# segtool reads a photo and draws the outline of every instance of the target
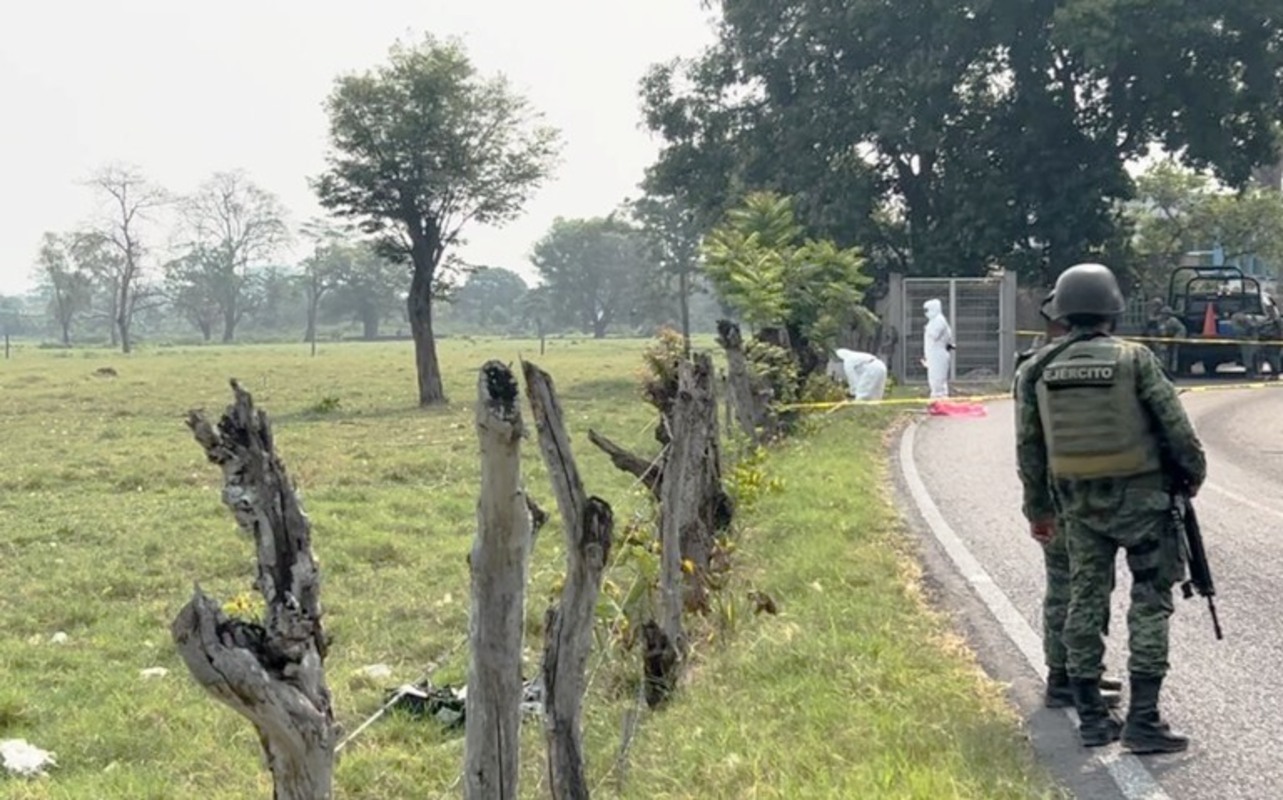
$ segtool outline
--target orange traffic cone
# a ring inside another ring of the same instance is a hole
[[[1208,337],[1215,337],[1218,333],[1214,302],[1209,301],[1206,310],[1204,318],[1202,335]]]

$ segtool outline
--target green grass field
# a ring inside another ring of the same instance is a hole
[[[486,359],[530,357],[554,375],[589,490],[614,504],[618,529],[651,515],[649,499],[586,442],[589,426],[647,454],[656,452],[637,382],[643,341],[553,342],[543,359],[532,342],[446,340],[441,346],[450,407],[429,412],[416,409],[409,345],[327,345],[312,359],[302,345],[151,349],[126,357],[111,352],[20,349],[0,366],[3,465],[0,475],[0,738],[24,738],[57,754],[58,766],[44,779],[0,778],[4,798],[245,798],[270,796],[251,725],[194,686],[169,640],[168,626],[196,582],[223,601],[248,590],[254,553],[219,500],[220,477],[183,426],[189,407],[218,413],[230,399],[227,379],[237,377],[275,420],[278,447],[303,493],[323,571],[323,603],[334,642],[327,665],[337,713],[348,732],[380,706],[386,689],[418,679],[427,667],[438,684],[465,680],[468,581],[465,559],[473,534],[478,465],[472,408],[477,369]],[[643,714],[624,769],[615,769],[622,719],[633,704],[637,655],[621,656],[602,627],[585,718],[589,776],[599,798],[1024,798],[1054,795],[1002,697],[919,594],[915,562],[885,489],[884,433],[893,413],[863,409],[835,414],[771,454],[764,469],[784,483],[741,517],[732,579],[711,618],[697,623],[696,661],[682,692],[665,711]],[[339,797],[369,799],[457,797],[463,734],[395,713],[378,721],[344,750],[338,770]],[[562,569],[561,532],[554,518],[537,543],[528,598],[528,674],[538,667],[542,615]],[[522,796],[545,797],[539,725],[526,723],[523,742]],[[547,509],[556,507],[533,442],[523,453],[528,491]],[[778,603],[780,615],[753,615],[748,590],[766,590]],[[360,669],[376,662],[392,666],[393,678],[373,682]],[[633,573],[622,563],[609,579],[625,589]],[[165,666],[168,676],[146,680],[139,670]],[[109,365],[118,377],[95,375]]]

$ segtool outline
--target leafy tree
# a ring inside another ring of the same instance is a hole
[[[377,237],[380,256],[397,263],[409,262],[413,272],[406,309],[415,341],[420,405],[445,402],[433,332],[432,304],[437,295],[448,249],[459,243],[462,230],[470,223],[500,224],[516,217],[534,190],[549,176],[558,151],[556,131],[540,125],[527,100],[515,93],[504,79],[479,77],[460,44],[426,36],[416,47],[398,43],[391,48],[388,63],[372,71],[340,77],[328,101],[331,146],[327,171],[312,182],[322,205],[339,216],[359,220],[362,231]]]
[[[362,337],[367,340],[378,339],[381,322],[403,304],[404,273],[400,266],[381,257],[377,248],[366,242],[351,242],[333,247],[324,256],[328,260],[324,269],[332,277],[333,289],[324,307],[330,319],[354,319],[362,324]]]
[[[516,310],[529,289],[525,281],[516,273],[503,268],[483,267],[471,273],[453,301],[453,306],[464,319],[480,328],[485,329],[501,326],[511,321]]]
[[[543,355],[545,350],[545,338],[547,334],[549,322],[554,317],[554,305],[551,293],[548,286],[540,285],[529,290],[517,304],[517,311],[522,322],[527,325],[533,325],[537,336],[540,340],[540,354]]]
[[[1193,165],[1209,167],[1232,185],[1246,180],[1253,166],[1275,160],[1274,122],[1279,118],[1283,36],[1273,0],[1229,4],[1159,0],[995,0],[979,5],[943,0],[835,0],[722,0],[717,43],[698,59],[655,66],[641,84],[646,121],[667,143],[646,184],[652,193],[684,193],[704,212],[727,209],[748,190],[771,189],[795,197],[799,219],[812,234],[845,245],[862,244],[878,272],[893,267],[921,274],[983,274],[993,262],[1010,263],[1041,279],[1074,260],[1121,247],[1125,224],[1117,202],[1129,199],[1134,188],[1122,165],[1155,142]]]
[[[108,294],[108,311],[111,320],[112,344],[119,343],[124,354],[132,351],[131,325],[144,293],[141,288],[145,278],[143,228],[156,210],[168,204],[171,200],[164,190],[151,184],[134,166],[112,165],[100,169],[87,183],[96,191],[106,208],[101,223],[81,242],[99,282]]]
[[[219,299],[226,287],[223,273],[224,261],[218,255],[203,247],[197,247],[164,265],[165,293],[171,308],[200,332],[205,343],[211,341],[216,326],[223,317],[223,309]]]
[[[769,193],[752,193],[746,199],[744,205],[729,212],[726,221],[709,235],[704,245],[704,270],[716,290],[745,320],[758,327],[780,327],[787,331],[794,350],[835,339],[839,334],[854,327],[868,326],[872,319],[871,313],[862,306],[864,288],[872,281],[863,271],[865,261],[857,249],[840,249],[830,241],[803,239],[803,227],[796,221],[792,200]]]
[[[684,355],[689,358],[691,335],[690,297],[696,287],[701,242],[704,231],[697,211],[679,197],[647,195],[629,204],[630,213],[640,223],[647,242],[649,256],[658,264],[660,280],[651,284],[661,292],[661,299],[675,297],[678,304]]]
[[[44,235],[38,259],[38,277],[41,287],[49,296],[48,313],[57,325],[63,346],[70,346],[73,323],[78,316],[88,310],[92,301],[92,277],[76,260],[76,235],[62,236],[48,231]]]
[[[554,311],[561,323],[575,326],[597,338],[603,338],[611,325],[632,314],[650,272],[646,252],[646,241],[638,230],[612,214],[606,218],[578,219],[556,218],[549,232],[533,247],[531,260],[541,275]]]
[[[199,264],[204,280],[189,285],[203,288],[211,294],[203,301],[216,305],[221,312],[224,343],[233,341],[236,328],[250,308],[253,291],[251,268],[274,255],[289,238],[284,209],[276,197],[253,184],[242,171],[216,173],[182,204],[182,214],[192,253],[191,263]]]
[[[298,275],[294,269],[278,264],[268,264],[251,269],[251,284],[255,290],[252,300],[251,322],[256,330],[278,332],[296,325],[300,320],[302,310],[300,303],[304,298]]]
[[[25,335],[31,327],[25,311],[22,298],[18,297],[0,295],[0,336],[4,337],[5,358],[9,358],[9,337]]]
[[[314,246],[313,253],[302,262],[298,280],[303,289],[307,301],[305,341],[310,343],[313,356],[316,351],[316,333],[318,317],[322,301],[327,294],[339,285],[342,268],[341,248],[345,243],[345,231],[319,220],[311,220],[303,226],[303,235],[311,240]]]
[[[1128,209],[1135,229],[1134,249],[1138,258],[1137,281],[1146,297],[1165,295],[1169,274],[1187,252],[1208,250],[1219,244],[1227,260],[1234,261],[1251,255],[1274,265],[1283,264],[1283,196],[1275,191],[1253,187],[1239,192],[1232,191],[1208,175],[1183,168],[1170,160],[1158,163],[1138,179],[1138,198]]]

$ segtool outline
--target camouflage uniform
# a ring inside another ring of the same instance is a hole
[[[1163,318],[1164,301],[1160,298],[1151,298],[1146,305],[1146,321],[1143,333],[1146,336],[1155,337],[1159,335],[1158,330],[1160,324]]]
[[[1052,423],[1051,410],[1042,408],[1047,400],[1046,377],[1039,379],[1038,391],[1023,391],[1016,414],[1017,458],[1024,489],[1024,513],[1029,520],[1057,517],[1070,559],[1070,600],[1065,625],[1066,668],[1071,680],[1100,678],[1105,660],[1105,641],[1100,634],[1109,616],[1115,553],[1124,548],[1133,579],[1132,598],[1128,612],[1129,671],[1132,675],[1160,679],[1168,674],[1168,622],[1174,610],[1170,589],[1185,573],[1171,517],[1171,483],[1175,478],[1197,488],[1206,476],[1206,463],[1200,442],[1156,356],[1143,346],[1105,336],[1108,347],[1101,347],[1101,339],[1073,345],[1050,361],[1058,365],[1092,343],[1097,353],[1114,354],[1116,362],[1132,361],[1139,404],[1152,420],[1149,434],[1169,452],[1181,476],[1170,476],[1159,468],[1132,476],[1062,477],[1053,472],[1045,427]]]
[[[1149,348],[1113,337],[1105,331],[1127,308],[1113,272],[1101,264],[1079,264],[1059,275],[1047,317],[1072,328],[1065,339],[1041,353],[1021,381],[1016,423],[1018,471],[1024,488],[1024,512],[1032,535],[1041,542],[1063,536],[1070,558],[1071,594],[1064,635],[1071,690],[1079,718],[1079,741],[1091,748],[1119,740],[1134,753],[1178,752],[1188,747],[1188,738],[1171,730],[1158,711],[1159,697],[1168,666],[1168,621],[1174,610],[1171,587],[1184,575],[1184,566],[1172,515],[1173,491],[1195,494],[1207,475],[1203,449],[1158,359]],[[1119,548],[1124,548],[1133,579],[1128,619],[1131,697],[1125,726],[1111,716],[1099,685],[1105,648],[1101,628],[1109,609],[1113,560]]]
[[[1059,536],[1042,545],[1045,571],[1045,586],[1043,604],[1043,647],[1048,676],[1045,703],[1049,708],[1072,706],[1072,698],[1068,693],[1067,649],[1064,642],[1065,627],[1071,596],[1071,564],[1065,537]],[[1013,393],[1016,403],[1020,403],[1022,378],[1031,361],[1041,353],[1045,354],[1061,337],[1057,336],[1047,343],[1048,335],[1039,335],[1031,348],[1017,356]],[[1101,687],[1109,693],[1105,698],[1111,706],[1119,703],[1119,696],[1113,693],[1122,687],[1117,681],[1102,678]],[[1109,612],[1107,608],[1101,629],[1103,635],[1108,636]],[[1113,589],[1113,570],[1111,561],[1109,589]],[[1057,518],[1058,526],[1064,524]]]
[[[1255,342],[1268,341],[1276,341],[1281,338],[1279,320],[1267,315],[1238,312],[1230,317],[1236,338],[1250,342],[1240,345],[1240,358],[1249,375],[1254,377],[1260,374],[1260,356],[1264,356],[1271,369],[1271,377],[1276,379],[1280,371],[1279,349],[1277,345],[1260,345]]]
[[[1184,339],[1187,335],[1187,330],[1184,324],[1169,307],[1164,306],[1161,310],[1154,334],[1157,338],[1170,339]],[[1156,342],[1152,348],[1168,375],[1176,375],[1179,371],[1179,352],[1180,344],[1176,342]]]

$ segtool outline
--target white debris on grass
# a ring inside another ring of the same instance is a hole
[[[11,774],[23,777],[36,777],[45,775],[45,767],[57,766],[54,754],[36,747],[21,739],[0,740],[0,765]]]
[[[50,643],[55,644],[66,644],[69,640],[68,634],[62,631],[58,631],[50,637]]]
[[[386,664],[381,663],[364,666],[359,672],[365,676],[376,680],[390,678],[393,672],[391,667]]]
[[[168,669],[163,667],[153,667],[140,670],[140,676],[145,679],[162,678],[168,674]]]

